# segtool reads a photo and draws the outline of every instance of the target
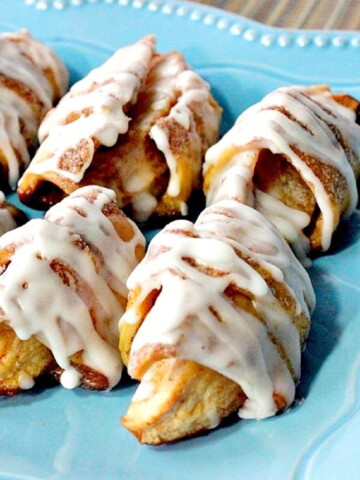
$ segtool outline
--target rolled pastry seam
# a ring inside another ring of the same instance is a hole
[[[222,109],[211,95],[209,84],[189,68],[182,57],[177,51],[164,56],[164,63],[171,63],[172,58],[183,66],[169,84],[168,91],[168,104],[172,105],[170,109],[163,111],[162,116],[153,123],[148,135],[154,142],[158,150],[165,158],[169,176],[167,187],[164,193],[158,200],[155,212],[158,216],[167,215],[181,215],[186,216],[188,212],[188,203],[193,191],[201,188],[201,174],[204,155],[207,149],[218,140]]]
[[[18,192],[21,200],[32,205],[55,202],[60,197],[85,184],[92,183],[110,187],[116,191],[119,204],[139,222],[147,221],[150,216],[187,215],[187,203],[194,190],[201,188],[201,170],[205,151],[218,139],[221,114],[221,109],[211,95],[209,85],[190,69],[180,52],[171,52],[162,55],[155,52],[154,37],[147,37],[135,45],[121,49],[111,60],[92,72],[75,86],[43,123],[40,130],[43,143],[20,182]],[[95,85],[101,85],[100,74],[111,79],[110,85],[119,90],[116,97],[123,98],[122,89],[128,89],[130,80],[137,79],[130,101],[129,96],[115,107],[121,110],[122,124],[116,113],[116,121],[121,124],[114,128],[111,108],[109,111],[106,90],[87,87],[87,94],[79,96],[77,92],[82,90],[81,85],[89,83],[89,77]],[[107,122],[106,134],[115,133],[111,140],[99,137],[105,133],[105,122]],[[108,114],[93,106],[103,102]],[[77,142],[80,148],[68,148],[70,142]],[[122,73],[115,76],[113,70],[117,69]],[[107,64],[116,65],[109,71]],[[82,110],[82,116],[78,118],[78,110]],[[79,107],[79,101],[88,108]],[[95,133],[89,134],[93,125]],[[66,134],[66,142],[60,139]],[[137,76],[131,74],[139,69]],[[136,57],[130,52],[138,52]]]
[[[126,279],[144,254],[144,238],[134,223],[117,208],[115,193],[111,190],[94,186],[89,186],[78,190],[48,211],[44,219],[36,219],[0,237],[0,326],[6,333],[6,340],[0,339],[3,350],[0,356],[0,391],[4,393],[14,392],[28,384],[44,371],[51,371],[67,389],[80,385],[94,389],[108,389],[117,384],[121,376],[122,364],[117,348],[118,342],[118,321],[124,310],[127,296]],[[11,345],[20,350],[12,351]],[[18,358],[13,364],[11,358]]]
[[[34,38],[25,30],[13,33],[4,33],[0,35],[0,176],[0,181],[3,188],[15,188],[20,175],[30,161],[30,155],[37,144],[37,134],[38,128],[45,115],[65,92],[68,86],[68,74],[65,66],[51,49]]]
[[[314,86],[308,87],[292,86],[278,89],[268,95],[261,101],[244,112],[219,142],[208,150],[204,166],[204,188],[208,206],[222,199],[231,198],[255,207],[276,225],[300,257],[304,257],[311,249],[325,251],[329,248],[332,236],[342,216],[351,214],[357,203],[356,179],[360,170],[360,126],[356,124],[357,101],[346,94],[332,94],[327,86]]]
[[[308,275],[276,228],[257,211],[236,201],[228,200],[209,207],[202,213],[194,225],[188,221],[180,220],[171,223],[153,239],[145,257],[128,279],[129,295],[127,310],[121,320],[120,349],[130,375],[145,384],[136,395],[123,422],[143,442],[158,443],[193,434],[200,430],[216,424],[233,409],[239,408],[239,415],[244,418],[262,418],[273,415],[293,403],[296,384],[300,376],[301,349],[308,334],[311,313],[315,304],[315,297]],[[170,359],[193,361],[190,373],[202,368],[211,384],[211,379],[219,385],[214,391],[229,392],[227,406],[217,399],[216,395],[205,395],[212,389],[207,383],[193,387],[201,405],[197,410],[198,418],[185,410],[190,404],[178,390],[180,384],[191,395],[193,379],[188,384],[181,368],[176,367],[173,374],[164,376],[171,379],[165,389],[156,373],[157,363]],[[180,416],[185,423],[178,432],[177,420]],[[161,415],[156,409],[155,396],[159,398]]]
[[[138,101],[129,114],[132,118],[129,131],[113,148],[101,151],[96,156],[89,172],[92,177],[96,176],[96,184],[103,181],[102,169],[104,164],[113,172],[112,180],[117,186],[119,203],[139,222],[145,222],[152,216],[186,215],[188,211],[188,202],[194,190],[201,188],[201,172],[204,152],[218,139],[221,110],[211,95],[208,84],[189,68],[183,56],[178,52],[171,52],[162,55],[158,54],[153,57],[147,79],[139,95]]]

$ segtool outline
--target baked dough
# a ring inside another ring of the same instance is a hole
[[[307,87],[291,86],[278,89],[268,95],[264,99],[241,114],[233,126],[218,143],[208,150],[204,167],[204,188],[209,206],[224,198],[231,198],[255,207],[275,224],[300,257],[304,258],[310,250],[325,251],[329,248],[333,234],[341,218],[352,213],[357,203],[356,181],[360,170],[360,127],[356,122],[356,114],[359,103],[349,95],[332,93],[327,86],[313,86]]]
[[[42,208],[54,203],[83,185],[94,184],[110,187],[116,191],[119,205],[126,208],[127,213],[141,223],[152,217],[182,216],[188,214],[188,202],[195,190],[201,190],[201,171],[205,151],[218,139],[221,109],[211,95],[208,84],[196,73],[190,69],[182,55],[177,52],[158,54],[155,50],[155,37],[149,36],[132,45],[121,48],[105,63],[74,85],[53,111],[48,114],[40,128],[40,148],[19,183],[18,192],[21,201],[34,207]]]
[[[93,389],[109,389],[118,383],[121,375],[122,365],[118,349],[118,321],[125,308],[127,294],[126,281],[128,276],[144,254],[144,239],[137,226],[120,211],[116,204],[114,191],[102,187],[88,186],[78,190],[48,211],[44,219],[35,219],[16,229],[3,235],[0,239],[0,393],[5,394],[16,393],[19,389],[31,387],[38,376],[45,372],[53,374],[67,388],[73,388],[79,385]]]
[[[179,439],[218,425],[222,418],[237,410],[242,418],[264,418],[288,407],[294,400],[295,388],[300,376],[301,350],[307,338],[315,297],[308,275],[276,228],[254,209],[234,200],[226,200],[206,208],[194,224],[184,220],[172,222],[152,240],[144,259],[129,277],[128,284],[130,291],[127,309],[121,321],[120,350],[131,377],[141,381],[122,423],[142,442],[156,444]]]
[[[0,189],[15,188],[20,175],[28,164],[37,144],[37,132],[40,124],[46,114],[65,92],[68,86],[68,75],[65,65],[50,48],[35,39],[25,30],[13,33],[1,33],[0,38]]]

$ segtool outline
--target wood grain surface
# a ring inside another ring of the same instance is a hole
[[[286,28],[346,30],[360,30],[360,0],[198,0],[198,3],[210,5],[235,13],[262,23],[274,26]]]

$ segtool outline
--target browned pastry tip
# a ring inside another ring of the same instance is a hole
[[[155,363],[147,372],[141,382],[126,414],[122,419],[122,424],[137,437],[141,443],[156,445],[192,436],[210,428],[214,428],[224,418],[239,408],[245,400],[245,396],[240,387],[234,382],[210,369],[190,361],[174,359],[166,359]]]
[[[33,337],[24,341],[19,339],[12,328],[0,322],[0,395],[13,395],[17,393],[20,388],[29,388],[33,386],[33,379],[48,371],[53,361],[53,357],[48,348]]]
[[[218,426],[221,421],[238,410],[244,403],[247,397],[237,383],[211,369],[189,360],[171,359],[163,359],[153,364],[146,373],[137,389],[126,414],[121,420],[122,424],[143,444],[158,445],[188,438]],[[280,394],[274,393],[274,399],[279,411],[283,410],[286,406],[286,401]]]

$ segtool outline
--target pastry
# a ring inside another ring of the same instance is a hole
[[[157,444],[180,439],[217,425],[224,417],[237,410],[242,418],[265,418],[287,408],[294,400],[295,388],[300,375],[301,352],[308,334],[311,314],[315,303],[314,293],[308,275],[276,228],[260,213],[245,204],[232,200],[225,200],[205,209],[194,224],[185,220],[177,220],[166,226],[151,242],[145,257],[128,279],[129,295],[127,309],[120,322],[120,350],[131,377],[141,381],[122,423],[143,443]]]
[[[325,251],[330,247],[332,235],[342,217],[351,213],[357,205],[356,179],[360,170],[360,126],[355,122],[359,103],[348,95],[334,94],[325,86],[315,86],[305,87],[293,86],[278,89],[266,96],[262,101],[246,110],[222,139],[207,152],[204,167],[204,186],[208,206],[223,198],[232,198],[253,206],[274,222],[299,256],[304,258],[310,250]]]
[[[79,385],[93,389],[109,389],[118,383],[121,374],[122,364],[117,348],[118,340],[118,320],[124,310],[127,296],[126,278],[144,254],[144,238],[134,223],[125,216],[116,205],[114,192],[102,187],[88,186],[78,190],[48,211],[44,219],[35,219],[16,229],[3,235],[0,239],[0,390],[1,394],[12,394],[23,388],[30,388],[38,376],[45,372],[53,374],[67,388],[73,388]]]
[[[54,110],[48,114],[40,128],[41,146],[19,183],[18,192],[20,199],[31,206],[42,207],[53,203],[83,185],[96,184],[110,187],[116,191],[119,205],[139,222],[147,221],[151,216],[158,217],[188,214],[188,201],[195,189],[201,189],[201,172],[204,153],[218,138],[221,110],[211,95],[208,84],[191,70],[180,53],[172,52],[163,55],[155,52],[155,38],[149,35],[132,46],[123,47],[108,61],[75,85]]]
[[[0,177],[0,185],[2,189],[15,188],[20,175],[30,161],[30,156],[37,144],[37,130],[45,115],[66,91],[68,84],[68,74],[64,65],[51,49],[35,39],[25,30],[13,33],[4,33],[0,35]]]

